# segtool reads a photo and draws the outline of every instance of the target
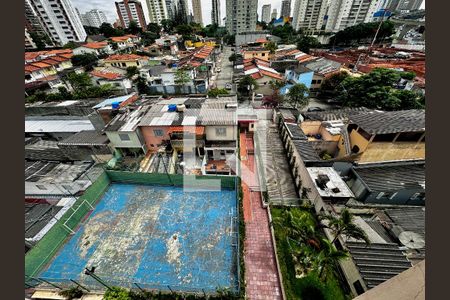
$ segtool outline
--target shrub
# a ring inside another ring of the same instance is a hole
[[[67,289],[60,292],[59,293],[59,294],[69,300],[71,300],[77,298],[81,298],[83,295],[83,291],[78,287],[72,287],[74,288]]]

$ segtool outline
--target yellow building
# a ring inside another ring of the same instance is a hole
[[[357,162],[362,163],[402,160],[425,159],[425,110],[404,110],[391,112],[379,111],[370,111],[354,115],[350,117],[350,122],[340,139],[338,143],[338,158],[352,156]]]
[[[104,61],[105,66],[110,66],[114,67],[125,68],[133,66],[135,66],[139,68],[148,64],[148,57],[132,54],[118,54],[116,55],[112,55],[106,58]]]
[[[244,51],[243,52],[243,58],[245,59],[260,58],[258,59],[269,60],[270,58],[270,51],[265,49],[261,47],[257,47],[259,48],[249,48]]]

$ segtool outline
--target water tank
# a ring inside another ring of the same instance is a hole
[[[186,107],[184,104],[180,104],[175,107],[178,109],[175,109],[179,112],[185,111]]]
[[[175,112],[177,109],[177,105],[175,104],[169,104],[168,107],[168,111],[171,112]]]
[[[120,105],[120,102],[113,102],[112,105],[112,109],[118,109]]]

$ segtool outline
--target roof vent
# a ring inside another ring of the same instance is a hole
[[[332,189],[332,192],[335,193],[339,193],[340,191],[340,189],[336,187]]]
[[[330,180],[328,176],[324,174],[319,174],[316,180],[315,180],[318,187],[323,190],[324,189],[327,187],[326,185]]]

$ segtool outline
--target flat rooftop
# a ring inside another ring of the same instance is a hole
[[[307,170],[315,185],[321,197],[330,198],[347,198],[354,197],[353,193],[334,168],[330,167],[308,167]],[[325,176],[329,179],[325,182],[323,188],[318,182],[321,176]]]

